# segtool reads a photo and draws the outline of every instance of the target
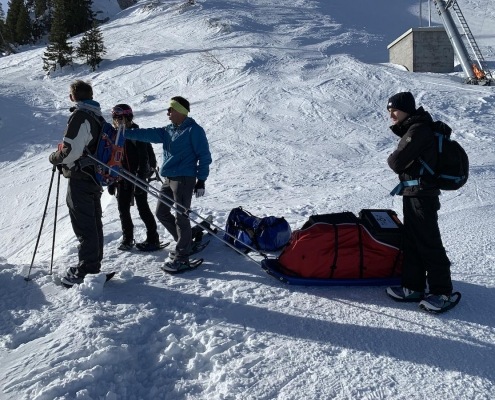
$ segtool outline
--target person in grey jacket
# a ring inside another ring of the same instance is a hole
[[[192,250],[192,234],[190,222],[187,213],[191,205],[193,194],[197,197],[203,196],[205,192],[205,182],[209,174],[209,166],[212,161],[207,138],[204,130],[188,115],[190,111],[190,104],[185,98],[178,96],[171,99],[167,112],[171,124],[161,128],[135,129],[130,129],[125,132],[126,139],[137,140],[152,143],[163,143],[163,162],[159,173],[164,177],[164,182],[160,190],[165,203],[171,203],[166,197],[174,199],[175,207],[179,208],[182,212],[171,213],[171,207],[159,201],[155,212],[158,219],[172,236],[176,242],[175,252],[171,253],[163,268],[167,271],[174,272],[189,268],[189,255]]]
[[[78,79],[70,85],[70,100],[76,104],[71,109],[72,113],[69,118],[62,142],[56,151],[49,156],[49,160],[52,164],[57,166],[68,180],[68,185],[66,201],[73,230],[80,243],[78,253],[79,261],[77,266],[69,267],[62,281],[66,286],[71,286],[82,282],[86,274],[92,274],[99,273],[103,256],[103,238],[101,196],[102,189],[95,177],[94,166],[81,162],[85,157],[86,147],[92,151],[96,150],[101,127],[101,111],[99,103],[93,100],[93,91],[91,85]]]
[[[401,92],[391,97],[387,105],[393,124],[390,129],[400,138],[397,148],[388,158],[388,164],[393,171],[398,174],[401,182],[396,191],[403,196],[404,242],[404,260],[401,286],[387,288],[387,294],[395,300],[409,302],[419,302],[421,307],[429,311],[441,312],[456,304],[457,296],[452,297],[451,264],[443,245],[438,224],[439,199],[440,191],[433,180],[422,178],[420,157],[429,165],[436,165],[438,157],[437,144],[433,130],[433,118],[422,107],[416,108],[415,100],[411,92]]]

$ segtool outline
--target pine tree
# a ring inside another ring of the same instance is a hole
[[[46,33],[50,32],[51,24],[51,0],[33,0],[33,4],[30,10],[34,16],[34,19],[32,23],[32,34],[34,41],[36,41],[43,37]]]
[[[76,51],[77,56],[86,59],[86,64],[90,66],[94,72],[102,61],[102,57],[106,52],[103,41],[103,36],[95,20],[93,26],[90,30],[85,33],[82,38]]]
[[[2,6],[1,2],[0,4],[0,53],[4,53],[9,54],[15,53],[15,51],[10,44],[6,41],[5,36],[6,29],[5,20],[5,15]]]
[[[67,16],[66,21],[66,27],[68,32],[70,36],[74,36],[81,33],[91,29],[94,17],[94,14],[92,10],[92,0],[65,0]]]
[[[49,9],[49,2],[46,0],[34,0],[33,5],[35,18],[39,18],[44,16],[45,14]]]
[[[23,4],[22,4],[19,10],[18,16],[17,17],[17,21],[15,29],[15,43],[22,45],[27,44],[32,42],[32,37],[31,33],[32,29],[31,22],[27,7]]]
[[[0,34],[3,34],[5,27],[5,14],[3,8],[2,3],[0,3]]]
[[[48,72],[56,70],[57,64],[61,69],[66,65],[72,64],[72,60],[73,48],[67,40],[66,20],[65,5],[64,0],[54,0],[54,9],[52,25],[49,39],[51,43],[47,46],[47,50],[44,54],[43,60],[44,62],[43,69]]]
[[[24,3],[23,0],[9,0],[8,5],[8,9],[5,23],[4,38],[7,42],[15,44],[18,43],[16,35],[16,30],[19,14],[22,7],[24,7]]]
[[[6,44],[4,40],[5,22],[4,23],[5,16],[2,5],[2,3],[0,3],[0,53],[4,52],[6,50],[5,46]]]
[[[52,4],[52,0],[33,0],[33,4],[30,10],[32,15],[34,15],[34,20],[32,23],[32,35],[34,40],[37,41],[51,31],[51,27],[52,13],[53,9]]]

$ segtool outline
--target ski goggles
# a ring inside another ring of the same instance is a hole
[[[132,119],[133,114],[132,109],[125,109],[125,110],[119,107],[114,107],[112,110],[112,118],[114,119],[121,120],[125,117],[131,117]]]

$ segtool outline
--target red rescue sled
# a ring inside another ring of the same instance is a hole
[[[349,219],[349,213],[329,214],[325,216],[312,216],[302,229],[294,231],[289,242],[277,259],[267,259],[262,262],[262,267],[266,272],[285,283],[309,285],[390,285],[400,283],[402,264],[402,253],[400,249],[402,225],[392,210],[362,210],[359,218]],[[372,222],[379,222],[375,228],[370,222],[370,215]],[[385,237],[388,243],[382,241]]]

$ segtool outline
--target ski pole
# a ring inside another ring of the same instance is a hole
[[[202,220],[202,222],[208,222],[203,216],[190,209],[185,209],[179,205],[179,209],[175,204],[175,200],[159,191],[154,187],[145,181],[133,174],[125,170],[120,171],[114,171],[116,172],[125,179],[148,193],[164,204],[187,217],[192,222],[197,225],[202,224],[191,219],[190,215],[192,214]],[[212,229],[202,226],[210,234],[237,252],[260,265],[260,263],[246,253],[241,251],[234,246],[217,235]],[[238,239],[220,227],[213,223],[208,224],[219,230],[236,241],[238,241]],[[268,259],[267,255],[248,245],[243,243],[244,246]]]
[[[60,170],[58,174],[57,185],[56,198],[55,205],[54,226],[53,230],[52,247],[51,256],[50,271],[50,275],[52,274],[54,255],[55,242],[56,234],[57,219],[58,209],[59,191],[60,187],[60,179],[61,173]]]
[[[180,209],[174,205],[176,200],[160,192],[153,186],[131,173],[123,169],[124,170],[119,171],[110,167],[106,164],[88,153],[87,156],[94,161],[115,173],[146,192],[157,199],[159,201],[174,210],[184,215],[192,222],[197,225],[201,224],[191,219],[190,214],[193,214],[204,222],[208,222],[204,217],[190,209]],[[204,227],[206,231],[231,248],[238,253],[243,255],[260,266],[260,263],[253,258],[248,254],[241,251],[217,235],[216,235],[214,231],[208,228]],[[237,241],[237,238],[213,223],[209,224],[219,230],[229,237]],[[267,255],[248,245],[243,243],[244,246],[267,259]]]
[[[191,210],[180,206],[182,209],[175,206],[175,200],[172,198],[162,193],[152,185],[144,180],[126,170],[123,169],[119,171],[108,166],[108,165],[92,156],[91,154],[86,154],[89,158],[105,167],[136,186],[141,189],[172,209],[187,217],[192,222],[198,226],[201,222],[196,222],[190,218],[190,213],[194,214],[204,222],[208,222],[205,218]],[[210,234],[215,234],[212,230],[205,228]],[[222,229],[211,223],[216,228]],[[231,236],[235,239],[237,238]]]
[[[44,222],[46,214],[50,196],[51,191],[54,177],[56,169],[56,166],[54,166],[53,165],[51,178],[48,193],[44,210],[42,218],[41,224],[36,242],[30,267],[27,275],[24,279],[27,281],[31,280],[30,279],[30,273],[34,263],[35,257],[37,250]]]

